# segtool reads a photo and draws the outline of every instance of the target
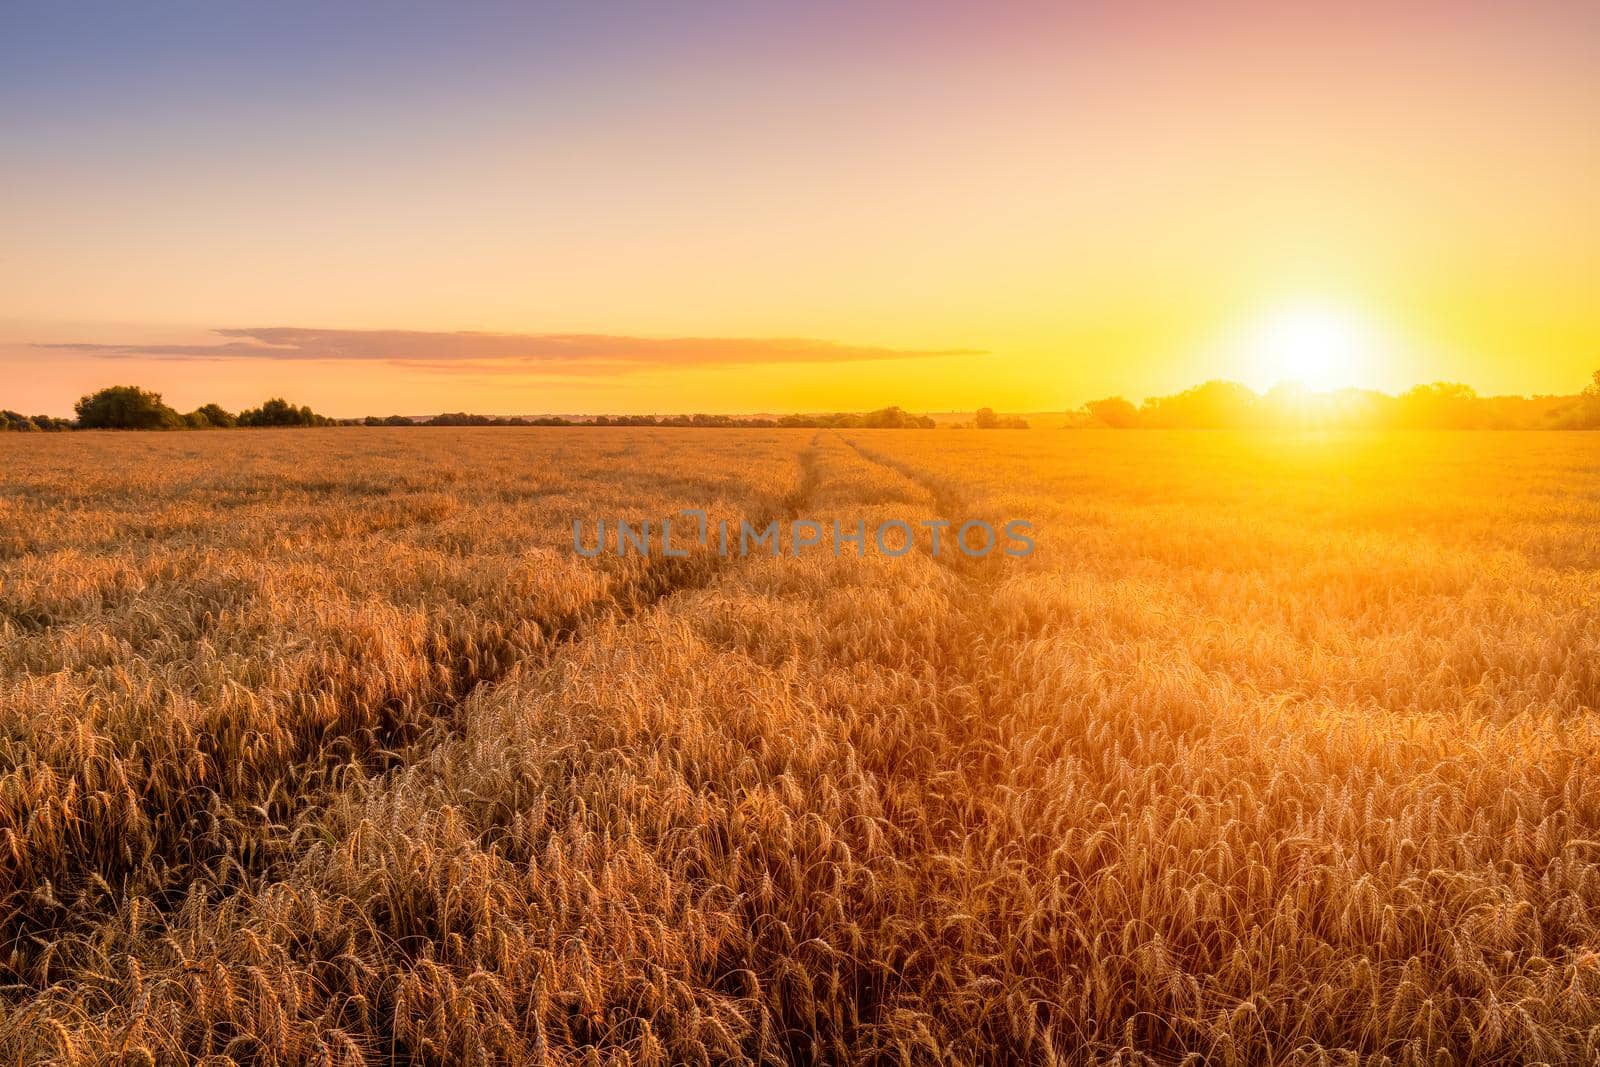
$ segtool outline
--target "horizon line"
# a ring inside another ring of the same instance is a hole
[[[1244,391],[1257,401],[1275,397],[1310,402],[1362,398],[1396,401],[1420,391],[1456,388],[1465,389],[1469,399],[1479,402],[1571,402],[1594,396],[1600,388],[1600,369],[1596,369],[1590,383],[1570,393],[1509,393],[1481,394],[1468,382],[1439,379],[1429,382],[1419,382],[1395,394],[1374,388],[1351,386],[1317,390],[1287,379],[1262,390],[1235,379],[1213,377],[1173,392],[1148,394],[1135,400],[1119,392],[1089,399],[1073,407],[1028,407],[990,408],[1004,415],[1067,416],[1084,413],[1092,404],[1123,400],[1136,409],[1214,387]],[[358,415],[325,415],[335,420],[354,420],[377,417],[401,417],[418,421],[448,415],[512,419],[560,418],[586,420],[601,418],[669,418],[686,417],[769,418],[856,415],[897,408],[911,415],[957,415],[974,413],[990,405],[979,404],[972,407],[933,407],[914,409],[895,403],[855,408],[736,409],[654,410],[619,410],[488,412],[443,409],[430,413],[418,413],[366,411]],[[71,419],[73,415],[15,411],[20,416]],[[131,383],[117,383],[96,388],[79,400],[106,389],[130,386],[143,389]],[[281,395],[263,398],[257,405],[270,399],[289,399]],[[164,398],[164,392],[145,390]]]

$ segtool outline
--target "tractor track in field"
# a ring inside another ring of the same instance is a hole
[[[902,460],[866,448],[853,439],[840,435],[840,439],[864,460],[911,483],[930,495],[937,518],[947,521],[941,552],[934,558],[963,582],[989,584],[1001,572],[996,565],[1002,558],[998,547],[985,557],[969,556],[953,544],[959,525],[971,519],[984,519],[998,534],[1004,520],[985,515],[979,500],[958,483],[932,475]]]
[[[954,515],[962,514],[971,506],[968,496],[957,489],[947,480],[934,477],[897,458],[890,457],[866,448],[853,439],[840,435],[840,439],[864,460],[904,478],[930,494],[939,517],[949,519]]]

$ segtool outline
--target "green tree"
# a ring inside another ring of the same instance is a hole
[[[181,428],[185,423],[181,415],[163,403],[161,395],[135,386],[113,386],[81,398],[75,406],[78,426],[88,429],[117,429],[148,430]]]
[[[200,428],[229,428],[237,425],[237,417],[217,404],[209,403],[198,408],[187,416],[192,425],[196,425]]]
[[[1121,429],[1132,428],[1138,425],[1139,418],[1138,409],[1129,401],[1120,395],[1092,401],[1084,405],[1084,409],[1089,416],[1109,428]]]
[[[1414,387],[1398,397],[1396,406],[1400,425],[1410,428],[1452,429],[1488,426],[1485,409],[1473,388],[1462,383],[1436,382]]]
[[[934,422],[931,418],[911,414],[898,406],[891,406],[867,413],[861,417],[860,426],[867,428],[910,429],[932,428]]]
[[[1007,416],[997,415],[991,408],[985,407],[977,410],[973,426],[978,429],[1027,429],[1027,421],[1018,416]]]
[[[248,427],[299,427],[329,425],[331,420],[316,414],[307,406],[297,407],[280,397],[267,400],[259,408],[246,410],[238,416],[238,425]]]
[[[1158,428],[1185,428],[1214,429],[1240,428],[1251,425],[1255,418],[1256,394],[1247,387],[1237,383],[1219,380],[1213,380],[1171,396],[1146,398],[1139,412],[1140,425]]]
[[[1600,369],[1594,373],[1591,383],[1583,389],[1578,403],[1566,412],[1560,428],[1593,430],[1600,429]]]

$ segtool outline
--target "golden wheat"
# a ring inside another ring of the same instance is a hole
[[[0,439],[0,967],[0,1055],[14,1062],[456,1063],[1395,1063],[1596,1061],[1600,1049],[1600,439],[1564,434],[1024,434],[599,429],[34,436]],[[1027,559],[911,554],[582,559],[570,548],[573,518],[661,519],[689,506],[721,519],[1031,519],[1039,548]]]

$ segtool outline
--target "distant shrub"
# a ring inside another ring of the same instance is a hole
[[[434,426],[488,426],[494,424],[494,419],[488,416],[470,414],[463,412],[439,414],[427,420],[425,425]]]
[[[1394,419],[1399,426],[1410,428],[1466,428],[1485,425],[1489,420],[1482,417],[1482,406],[1476,393],[1471,387],[1460,383],[1437,382],[1425,385],[1417,385],[1398,398]]]
[[[930,429],[934,427],[934,421],[930,417],[913,415],[898,406],[890,406],[860,415],[859,425],[863,428],[908,429]]]
[[[230,428],[236,426],[238,421],[236,416],[214,403],[207,403],[184,417],[193,428]]]
[[[163,402],[160,394],[134,386],[112,386],[81,398],[75,406],[78,427],[89,429],[113,429],[150,430],[182,428],[185,424],[183,417]]]
[[[1014,416],[997,415],[991,408],[985,407],[980,409],[976,412],[973,426],[978,429],[1028,429],[1028,423],[1020,417]]]
[[[1600,429],[1600,369],[1594,372],[1591,384],[1586,387],[1577,401],[1565,415],[1565,428],[1580,429]]]
[[[1254,423],[1257,394],[1242,384],[1219,380],[1213,380],[1171,396],[1146,399],[1140,410],[1141,425],[1157,428],[1189,427],[1210,429],[1247,426]]]
[[[1137,427],[1139,421],[1139,411],[1131,402],[1120,396],[1115,396],[1089,402],[1084,405],[1084,409],[1091,419],[1107,428],[1122,429]]]
[[[333,420],[315,413],[307,406],[296,406],[281,398],[271,398],[263,403],[261,407],[244,411],[238,417],[237,422],[240,426],[256,428],[265,427],[304,427],[333,425]]]
[[[72,421],[45,415],[26,416],[14,411],[0,409],[0,432],[60,432],[72,429]]]

